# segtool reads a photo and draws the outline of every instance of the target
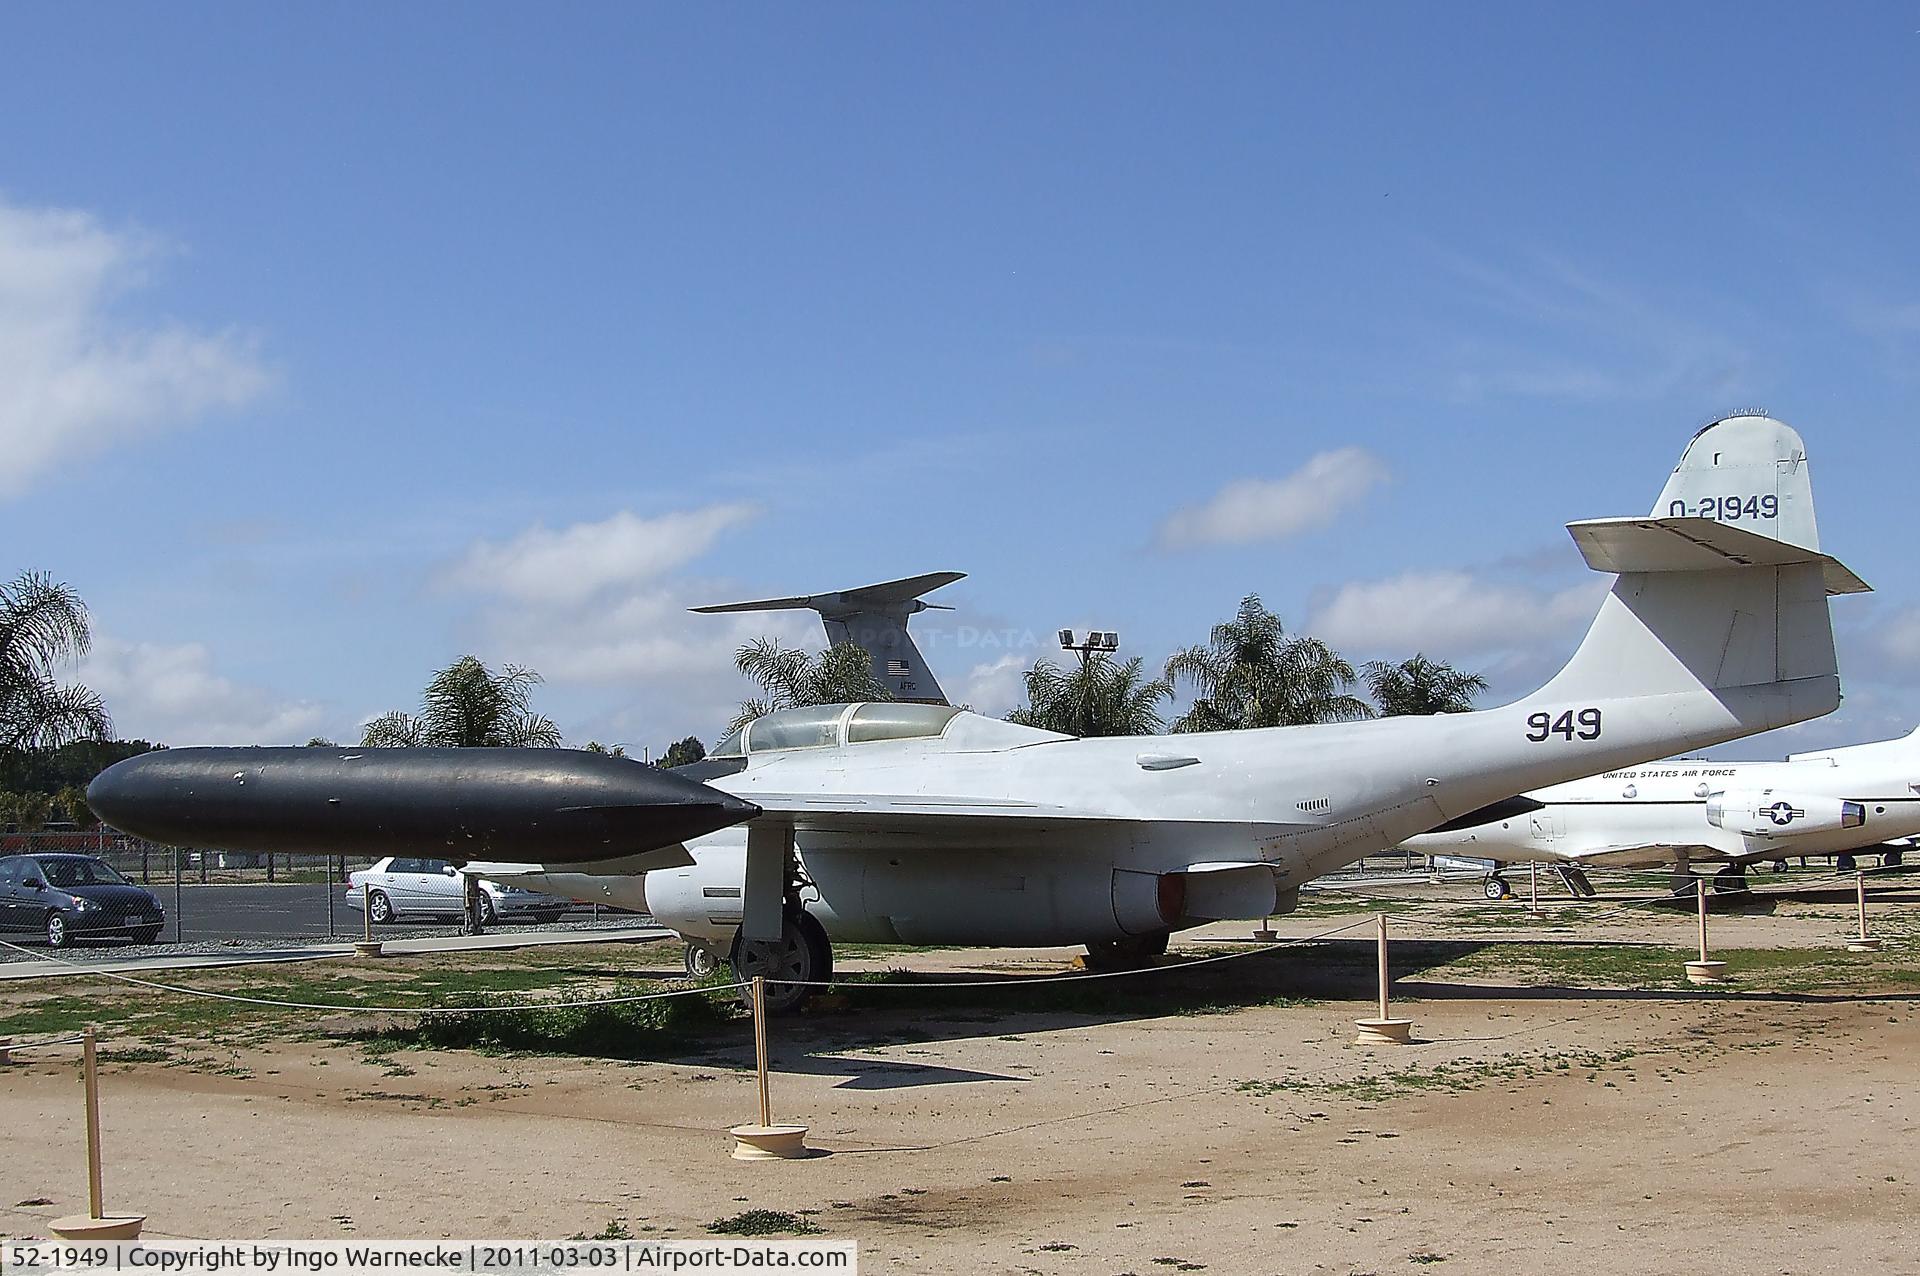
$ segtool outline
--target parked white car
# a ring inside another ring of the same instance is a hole
[[[464,909],[463,884],[459,870],[447,861],[388,856],[374,863],[369,869],[349,873],[345,900],[351,909],[369,908],[374,923],[386,924],[407,916],[461,917]],[[480,910],[483,925],[511,917],[529,917],[540,924],[558,920],[574,903],[569,899],[530,891],[481,879]]]

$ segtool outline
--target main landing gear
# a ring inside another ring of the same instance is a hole
[[[1159,931],[1143,936],[1133,936],[1122,940],[1094,941],[1088,943],[1085,964],[1088,970],[1099,973],[1138,969],[1150,966],[1156,958],[1167,953],[1172,931]]]
[[[1711,890],[1717,894],[1735,895],[1750,892],[1750,885],[1747,878],[1745,864],[1732,864],[1720,868],[1709,878]],[[1670,889],[1673,897],[1690,897],[1697,891],[1699,878],[1689,869],[1679,869],[1670,876]]]
[[[1510,884],[1499,873],[1492,873],[1486,879],[1484,885],[1484,894],[1487,899],[1498,901],[1514,898],[1514,892]]]
[[[748,941],[742,932],[737,932],[728,960],[737,979],[746,982],[759,975],[767,980],[764,993],[765,1006],[771,1013],[794,1010],[819,991],[832,977],[831,943],[821,923],[797,904],[784,909],[781,938],[773,941]],[[693,966],[689,947],[689,970]]]

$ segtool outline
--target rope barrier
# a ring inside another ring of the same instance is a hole
[[[913,988],[921,990],[937,989],[1025,987],[1062,982],[1085,982],[1099,979],[1164,974],[1190,968],[1256,956],[1284,947],[1316,941],[1375,923],[1370,917],[1306,936],[1290,937],[1235,952],[1167,964],[1112,971],[1078,972],[1044,976],[1011,975],[995,979],[943,981],[913,980],[891,981],[862,981],[853,986],[860,988]],[[835,981],[810,981],[769,978],[766,983],[791,986],[827,988],[839,986]]]
[[[1787,898],[1801,890],[1824,885],[1851,883],[1859,876],[1899,872],[1903,866],[1880,866],[1847,872],[1833,872],[1806,879],[1790,887],[1770,890],[1747,890],[1735,892],[1714,892],[1731,898],[1764,899]],[[1613,900],[1573,897],[1555,904],[1559,908],[1573,908],[1597,912],[1612,909],[1627,911],[1671,908],[1677,902],[1691,899],[1690,893],[1682,895],[1665,895],[1649,900]],[[1366,901],[1404,902],[1405,896],[1376,892],[1366,892],[1358,887],[1330,884],[1323,877],[1313,886],[1316,894],[1339,894]],[[1419,901],[1424,904],[1438,903],[1441,907],[1477,908],[1486,907],[1483,901],[1463,899],[1458,901]],[[1431,919],[1405,919],[1426,924],[1440,924]],[[1636,876],[1640,874],[1622,872],[1623,876]]]
[[[7,1050],[14,1051],[45,1048],[82,1043],[85,1038],[83,1033],[64,1037],[60,1037],[37,1041],[26,1042],[6,1040],[0,1042]]]

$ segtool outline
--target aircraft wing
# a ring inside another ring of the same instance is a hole
[[[1561,857],[1576,865],[1599,867],[1637,867],[1670,863],[1682,858],[1693,859],[1725,859],[1722,849],[1704,844],[1649,842],[1626,844],[1593,844],[1561,852]]]
[[[1244,821],[1174,821],[1118,815],[1105,811],[1061,805],[961,796],[755,791],[741,796],[761,807],[763,812],[748,822],[749,827],[790,827],[799,832],[901,835],[947,840],[960,836],[973,843],[1000,837],[1031,838],[1088,835],[1128,835],[1136,828],[1151,825],[1157,835],[1188,833],[1207,841],[1225,834],[1235,839],[1278,837],[1315,826],[1252,823]]]

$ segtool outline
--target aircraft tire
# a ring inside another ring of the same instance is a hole
[[[1783,859],[1774,861],[1771,867],[1771,872],[1778,874],[1783,874],[1789,871],[1789,866],[1787,861]]]
[[[1484,888],[1485,897],[1490,900],[1504,900],[1512,898],[1514,893],[1510,884],[1506,882],[1504,878],[1497,875],[1491,875],[1486,880]]]
[[[831,944],[821,924],[804,910],[789,908],[785,914],[780,941],[748,941],[738,932],[728,959],[737,980],[748,981],[757,974],[766,977],[765,1006],[770,1013],[785,1013],[798,1008],[822,989],[812,985],[823,984],[832,978]],[[743,999],[748,999],[748,990],[742,989]]]
[[[1895,849],[1886,851],[1882,858],[1882,866],[1889,868],[1902,866],[1904,858],[1902,850]]]
[[[1835,872],[1848,873],[1857,871],[1857,863],[1855,857],[1850,854],[1841,854],[1835,858]]]
[[[704,979],[718,971],[723,963],[718,954],[705,944],[689,941],[685,944],[684,963],[687,976],[694,979]]]

